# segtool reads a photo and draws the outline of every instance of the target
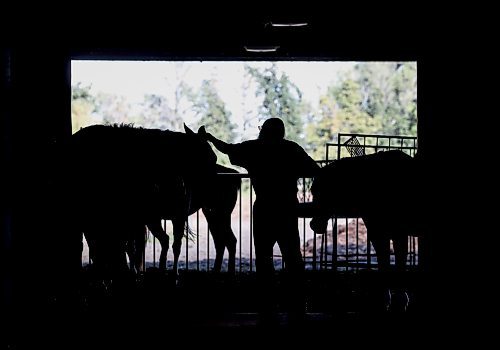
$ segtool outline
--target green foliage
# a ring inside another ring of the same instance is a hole
[[[110,124],[131,123],[135,121],[131,116],[132,109],[129,101],[124,96],[120,96],[101,92],[97,94],[95,98],[96,112],[101,118],[103,124]]]
[[[247,74],[254,78],[258,85],[256,92],[256,96],[263,97],[263,101],[259,109],[259,120],[261,121],[273,117],[281,118],[285,124],[286,132],[286,138],[297,142],[302,145],[303,141],[302,137],[303,127],[302,117],[300,113],[301,107],[302,94],[298,87],[290,81],[289,77],[284,73],[279,74],[276,64],[274,62],[271,66],[262,70],[246,65],[245,70]]]
[[[316,159],[323,159],[325,155],[325,143],[335,141],[336,133],[353,133],[399,135],[416,135],[417,117],[417,85],[416,64],[408,62],[398,63],[388,63],[368,62],[366,63],[358,63],[351,74],[347,74],[338,84],[334,84],[329,87],[326,94],[320,97],[319,110],[308,117],[306,133],[307,144],[305,149]]]
[[[382,133],[389,135],[416,135],[417,117],[417,70],[416,63],[410,62],[373,62],[367,63],[357,64],[354,69],[363,95],[362,107],[370,116],[380,118],[382,122]]]
[[[72,86],[72,101],[71,105],[72,121],[72,133],[74,133],[83,127],[90,125],[92,122],[92,114],[95,110],[95,100],[90,91],[91,86],[82,86],[81,83],[77,83],[76,85]]]
[[[352,133],[360,133],[379,132],[381,128],[381,122],[378,116],[372,116],[362,109],[362,101],[361,90],[359,84],[351,79],[347,79],[338,87],[331,87],[328,91],[326,98],[334,99],[336,105],[333,109],[329,103],[321,104],[321,109],[324,116],[331,116],[334,122],[333,125],[335,129],[340,131],[347,130]]]
[[[225,104],[218,94],[213,80],[204,80],[198,93],[192,97],[193,104],[192,108],[200,119],[198,127],[205,125],[208,130],[216,137],[227,142],[234,142],[236,135],[236,125],[231,122],[231,112],[227,109]]]
[[[192,107],[195,113],[199,118],[198,127],[203,126],[204,125],[209,132],[219,139],[232,143],[236,139],[236,134],[235,130],[237,126],[231,122],[231,113],[226,107],[225,103],[219,96],[213,80],[204,80],[201,85],[200,90],[196,94],[191,92],[190,96],[189,96],[192,103]],[[227,165],[230,164],[229,158],[224,154],[215,149],[219,164]]]
[[[325,158],[325,143],[334,141],[338,133],[355,133],[397,135],[416,135],[417,121],[417,68],[415,62],[360,62],[329,86],[320,98],[311,105],[303,100],[301,91],[290,79],[286,73],[279,71],[277,63],[273,63],[265,68],[257,68],[245,63],[245,82],[242,87],[243,97],[254,93],[259,105],[250,104],[243,106],[243,130],[254,126],[252,121],[258,119],[260,123],[271,117],[279,117],[285,122],[286,137],[301,144],[314,159]],[[232,114],[218,93],[214,79],[205,79],[198,89],[193,89],[183,80],[190,68],[179,65],[176,77],[169,77],[167,83],[172,87],[173,95],[147,94],[139,105],[133,105],[122,96],[104,93],[93,94],[90,86],[83,86],[79,83],[72,87],[72,114],[73,132],[93,123],[132,123],[143,126],[182,131],[183,121],[193,116],[197,117],[198,126],[206,125],[208,131],[226,142],[234,142],[238,137]],[[227,157],[219,153],[219,163],[229,164]]]
[[[357,82],[347,77],[339,86],[330,86],[326,94],[320,97],[319,111],[317,116],[308,123],[307,135],[309,143],[308,148],[312,155],[316,159],[323,159],[325,155],[325,150],[324,145],[328,142],[334,141],[334,137],[338,132],[359,133],[371,133],[380,132],[382,124],[380,118],[371,116],[362,108],[362,98],[360,86]]]
[[[136,124],[163,129],[178,130],[182,125],[182,120],[170,106],[166,97],[154,94],[146,94],[141,105],[142,108],[135,121]]]

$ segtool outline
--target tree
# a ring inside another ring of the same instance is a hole
[[[231,122],[231,112],[227,109],[225,104],[218,94],[213,80],[203,80],[201,87],[193,102],[193,109],[198,117],[200,118],[198,127],[199,126],[205,125],[207,128],[214,136],[227,142],[234,142],[236,135],[235,130],[237,126]]]
[[[203,80],[200,89],[197,94],[191,94],[192,107],[197,117],[199,117],[198,127],[204,125],[210,133],[219,139],[232,143],[236,137],[236,133],[235,131],[236,125],[231,122],[231,113],[226,107],[225,103],[219,96],[213,80]],[[225,164],[229,164],[229,160],[227,156],[216,150],[216,153],[220,163]]]
[[[351,79],[347,79],[337,88],[332,88],[329,93],[333,98],[335,102],[334,108],[330,111],[334,118],[334,126],[339,132],[360,133],[375,133],[380,131],[381,126],[381,122],[377,116],[372,116],[362,109],[362,99],[361,90],[359,84]],[[328,109],[330,105],[327,104],[323,106]]]
[[[381,119],[382,123],[382,133],[389,135],[416,135],[417,117],[417,78],[416,63],[412,62],[371,62],[369,63],[360,63],[355,66],[356,81],[361,86],[362,100],[362,107],[364,111],[373,117],[377,117]]]
[[[369,115],[362,107],[363,100],[359,84],[351,78],[347,78],[341,82],[339,86],[330,86],[325,95],[320,96],[320,101],[318,115],[312,116],[308,124],[307,133],[309,143],[306,147],[312,154],[313,158],[318,159],[325,159],[325,149],[324,145],[329,142],[333,142],[338,133],[376,133],[381,131],[381,123],[380,118]]]
[[[144,94],[144,100],[141,104],[142,109],[138,118],[135,122],[146,127],[153,128],[168,129],[175,130],[182,124],[182,120],[169,105],[166,97],[154,94]]]
[[[262,104],[259,109],[259,120],[261,121],[273,117],[277,117],[282,119],[285,125],[287,138],[297,142],[303,145],[303,124],[301,112],[301,106],[302,94],[298,87],[290,81],[289,77],[283,72],[280,76],[275,62],[271,66],[262,70],[246,65],[245,68],[246,73],[255,79],[257,83],[256,96],[263,97]]]
[[[95,101],[97,112],[95,113],[101,117],[101,123],[106,124],[111,124],[132,123],[138,118],[134,118],[131,114],[131,106],[126,97],[100,92],[95,97]]]
[[[417,117],[417,85],[416,64],[412,62],[363,62],[355,65],[353,71],[349,72],[336,84],[332,85],[327,89],[327,93],[320,97],[319,110],[308,118],[308,126],[306,132],[308,142],[306,148],[314,158],[321,159],[325,157],[325,150],[324,145],[328,142],[335,142],[336,135],[341,132],[346,133],[382,134],[389,135],[416,135]]]
[[[90,125],[92,122],[92,114],[96,109],[94,97],[90,94],[91,86],[82,86],[79,81],[76,85],[72,86],[72,101],[71,105],[72,121],[72,132],[74,133],[83,127]]]

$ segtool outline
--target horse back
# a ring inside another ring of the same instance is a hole
[[[231,213],[236,203],[241,180],[238,176],[227,175],[230,174],[238,174],[238,171],[218,164],[217,167],[217,171],[218,175],[214,178],[213,184],[206,193],[206,199],[203,205],[204,208],[212,211],[225,212]]]
[[[384,222],[391,221],[395,226],[408,224],[416,219],[420,210],[418,197],[420,196],[418,182],[418,168],[414,159],[402,151],[387,151],[363,156],[339,159],[321,169],[320,174],[313,183],[312,191],[314,199],[321,198],[321,207],[328,208],[338,216],[361,217],[373,222],[381,218]]]

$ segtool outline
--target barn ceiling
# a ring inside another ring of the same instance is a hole
[[[376,11],[369,8],[338,6],[334,3],[320,6],[309,5],[300,7],[296,5],[258,7],[255,3],[240,3],[237,5],[201,8],[193,3],[175,7],[163,6],[158,8],[130,7],[114,11],[109,9],[88,8],[65,15],[56,16],[57,11],[51,15],[5,22],[6,42],[11,45],[29,45],[49,49],[65,49],[75,58],[141,59],[190,58],[208,59],[212,58],[237,59],[335,59],[344,60],[367,59],[383,60],[388,59],[416,59],[431,42],[435,43],[440,36],[433,33],[428,34],[429,28],[434,28],[436,13],[408,7],[381,8],[379,4]],[[244,46],[278,46],[277,52],[268,53],[249,53]],[[308,23],[303,27],[272,27],[270,23]]]

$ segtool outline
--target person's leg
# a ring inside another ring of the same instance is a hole
[[[284,294],[287,298],[288,309],[292,318],[302,318],[305,312],[305,287],[304,266],[304,262],[302,257],[302,253],[300,249],[300,239],[296,217],[288,220],[289,224],[285,225],[288,231],[282,231],[283,234],[279,237],[278,242],[285,264],[285,287]]]
[[[274,311],[274,277],[273,248],[275,243],[274,234],[270,228],[272,225],[267,216],[258,206],[254,206],[253,231],[255,251],[256,263],[257,291],[257,305],[259,314],[265,317],[270,316]]]

